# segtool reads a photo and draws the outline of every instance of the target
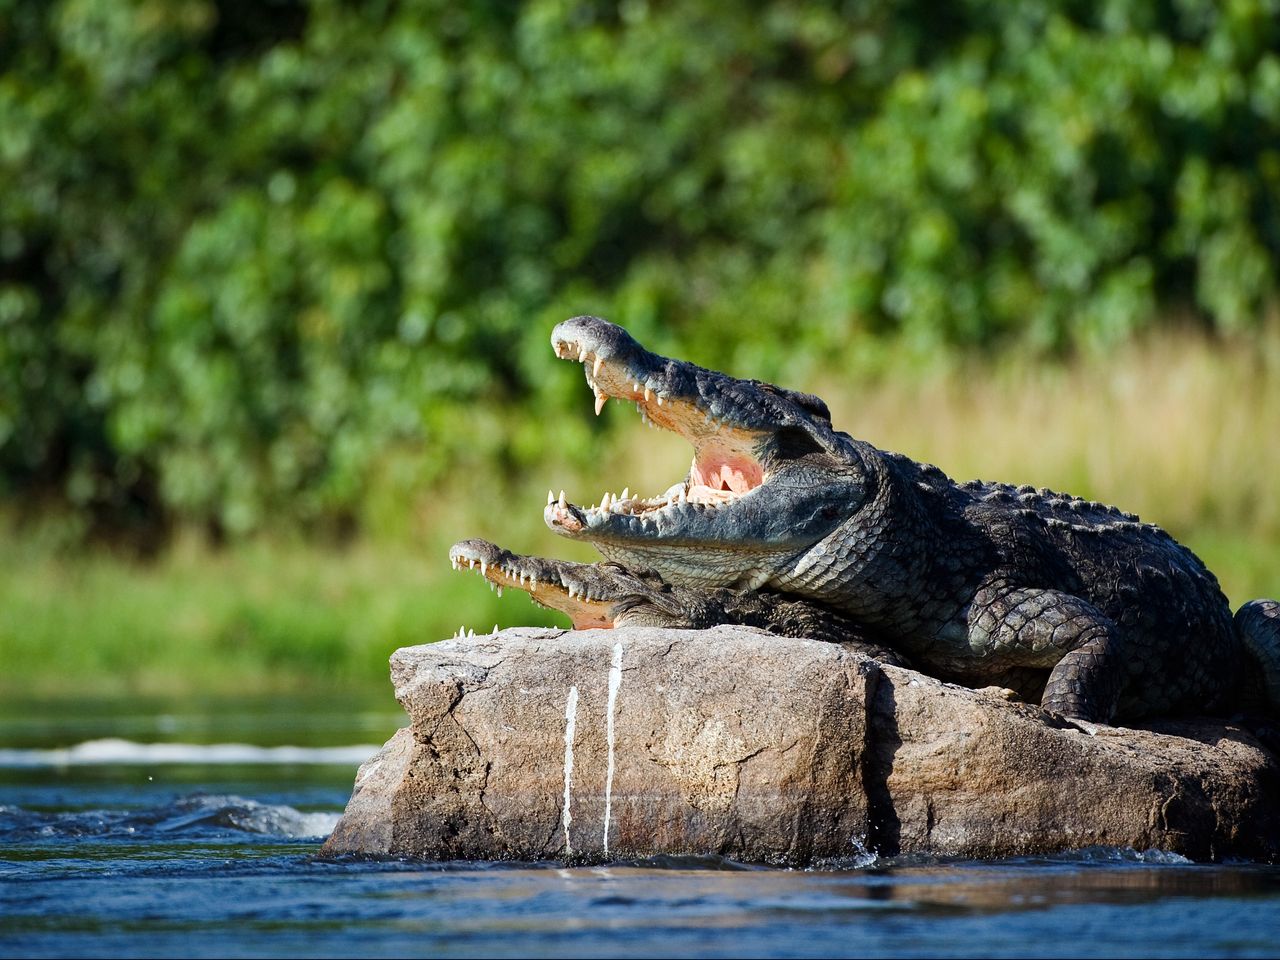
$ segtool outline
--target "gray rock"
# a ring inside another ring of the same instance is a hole
[[[777,637],[747,628],[726,626],[704,631],[641,628],[571,632],[525,629],[398,650],[391,659],[396,695],[412,721],[360,769],[351,801],[322,854],[416,855],[433,859],[614,859],[666,854],[716,854],[748,861],[793,864],[856,857],[865,851],[993,857],[1050,852],[1098,844],[1178,852],[1199,860],[1239,857],[1273,860],[1280,851],[1280,767],[1246,730],[1221,722],[1168,722],[1137,729],[1056,724],[1038,708],[997,689],[972,690],[878,663],[839,645]]]

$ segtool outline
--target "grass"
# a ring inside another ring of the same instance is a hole
[[[554,537],[540,523],[546,489],[564,487],[573,500],[598,501],[603,489],[663,490],[688,469],[689,449],[679,438],[643,429],[631,410],[612,403],[603,415],[611,421],[595,464],[585,474],[568,474],[554,453],[501,494],[463,479],[403,507],[405,533],[326,548],[293,540],[260,540],[217,551],[188,536],[153,563],[141,565],[100,550],[70,556],[42,548],[33,536],[8,540],[0,550],[0,695],[46,696],[345,691],[347,695],[386,690],[386,659],[395,647],[449,637],[460,624],[485,632],[493,625],[565,623],[513,591],[499,601],[476,577],[452,572],[445,557],[450,542],[481,535],[518,550],[589,561],[590,550]],[[1111,353],[1054,365],[953,357],[914,367],[906,362],[863,379],[827,375],[805,385],[828,400],[837,426],[878,445],[935,463],[958,479],[978,477],[1047,486],[1116,504],[1164,526],[1203,556],[1235,605],[1255,596],[1280,596],[1280,430],[1280,333],[1251,342],[1217,344],[1191,334],[1165,332]]]

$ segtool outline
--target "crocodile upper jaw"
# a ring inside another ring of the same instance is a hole
[[[620,327],[596,317],[577,317],[557,325],[550,338],[557,357],[582,363],[598,414],[609,398],[633,401],[644,420],[681,435],[695,448],[689,475],[655,498],[606,493],[601,504],[586,508],[549,495],[543,519],[559,535],[591,541],[609,558],[652,566],[680,581],[706,585],[759,584],[769,571],[759,559],[766,554],[774,564],[828,534],[856,498],[857,479],[845,436],[834,431],[822,400],[757,381],[740,379],[647,351]]]

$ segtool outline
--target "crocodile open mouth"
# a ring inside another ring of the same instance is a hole
[[[644,423],[682,435],[693,446],[694,455],[688,475],[659,495],[647,497],[632,494],[628,487],[618,494],[605,491],[600,503],[587,508],[570,503],[563,494],[548,493],[546,520],[553,529],[571,535],[614,518],[634,518],[652,524],[684,507],[717,508],[732,504],[766,483],[768,473],[755,452],[763,431],[749,429],[715,407],[714,397],[703,396],[683,366],[646,352],[631,340],[612,340],[591,329],[575,331],[570,320],[553,331],[552,344],[558,358],[580,362],[595,397],[595,410],[598,416],[609,399],[633,402]],[[604,331],[621,329],[608,324]]]

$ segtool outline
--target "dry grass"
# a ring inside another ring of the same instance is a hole
[[[1185,535],[1203,526],[1240,528],[1274,539],[1280,532],[1280,442],[1280,337],[1252,345],[1216,346],[1191,334],[1165,335],[1134,344],[1109,356],[1052,366],[1004,365],[990,369],[971,362],[908,384],[901,380],[868,389],[828,389],[837,423],[874,443],[934,462],[957,478],[980,477],[1062,488],[1078,495],[1112,502]]]

